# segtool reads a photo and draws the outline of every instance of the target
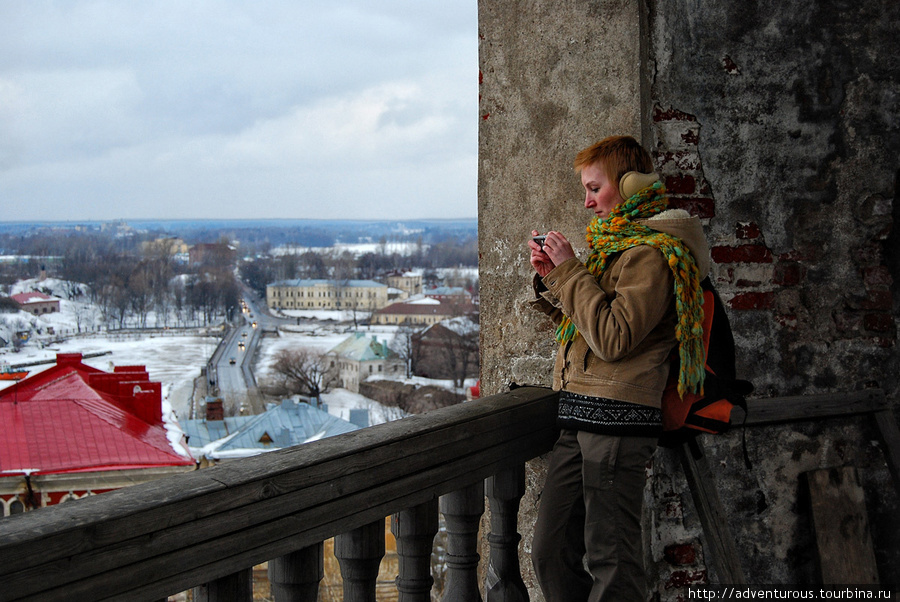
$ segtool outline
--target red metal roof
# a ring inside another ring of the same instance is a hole
[[[0,392],[0,477],[21,474],[44,474],[192,465],[194,460],[178,453],[169,441],[161,413],[161,383],[151,382],[143,366],[120,367],[110,374],[81,363],[81,354],[57,354],[57,365]]]
[[[11,296],[11,298],[20,304],[25,304],[52,301],[57,301],[58,299],[37,291],[30,291],[32,292],[21,293]]]

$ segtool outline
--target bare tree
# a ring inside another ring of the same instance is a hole
[[[404,361],[406,368],[406,377],[408,378],[415,374],[418,362],[420,360],[422,347],[416,343],[416,337],[420,334],[423,329],[412,324],[407,320],[400,325],[390,344],[390,348],[397,353],[400,358]]]
[[[86,330],[93,330],[97,319],[97,310],[92,304],[82,302],[74,301],[72,306],[74,315],[76,322],[77,332],[81,333],[83,328]]]
[[[159,327],[161,321],[163,327],[168,327],[169,317],[174,300],[171,283],[167,281],[156,282],[153,294],[153,302],[156,313],[156,326]]]
[[[349,283],[354,278],[356,265],[352,254],[346,250],[339,254],[329,258],[330,278],[335,297],[335,307],[340,310],[351,311],[354,327],[358,329],[358,318],[356,308],[356,301],[353,297],[354,292]]]
[[[309,278],[314,279],[325,278],[327,274],[327,269],[324,260],[320,254],[312,251],[307,251],[299,257],[300,261],[296,268],[301,273],[304,278]],[[292,274],[290,277],[293,278]]]
[[[273,370],[277,384],[287,392],[316,398],[338,384],[339,376],[338,371],[332,367],[329,358],[317,351],[303,347],[291,349],[283,349],[276,354]]]
[[[132,312],[136,315],[140,328],[145,328],[147,323],[147,317],[151,308],[153,291],[150,277],[144,269],[139,268],[132,273],[128,281],[127,291],[130,301],[130,305]]]
[[[104,320],[107,324],[107,327],[117,325],[118,329],[123,329],[129,314],[130,304],[130,300],[126,292],[126,288],[125,284],[119,277],[114,275],[107,282],[100,290],[99,299]]]
[[[171,287],[172,301],[176,322],[176,326],[181,325],[187,325],[188,321],[188,317],[187,312],[191,311],[187,299],[187,294],[184,279],[180,278],[172,279]]]

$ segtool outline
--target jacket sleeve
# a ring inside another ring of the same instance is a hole
[[[615,288],[608,294],[584,265],[576,259],[571,259],[553,269],[543,280],[548,289],[544,296],[569,317],[594,353],[603,360],[609,362],[620,360],[634,350],[661,321],[672,304],[674,279],[665,258],[657,249],[644,245],[625,250],[608,269]]]
[[[559,324],[562,319],[562,312],[555,304],[557,303],[556,299],[549,294],[548,290],[539,275],[535,274],[533,281],[533,289],[536,296],[529,303],[531,307],[549,316],[554,324]]]

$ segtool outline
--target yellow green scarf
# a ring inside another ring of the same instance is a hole
[[[703,308],[703,292],[699,282],[698,269],[695,261],[687,246],[678,238],[637,223],[632,220],[647,218],[659,213],[669,207],[664,187],[659,181],[616,206],[606,220],[594,219],[587,228],[587,239],[592,251],[584,266],[599,280],[607,265],[609,255],[640,245],[648,245],[658,249],[666,258],[674,277],[674,291],[678,321],[675,334],[679,345],[680,371],[678,378],[678,391],[681,398],[687,390],[702,394],[705,374],[702,336]],[[577,329],[568,316],[564,316],[557,329],[556,338],[561,344],[570,341],[579,335]]]

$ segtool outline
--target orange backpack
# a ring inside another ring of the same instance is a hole
[[[705,380],[702,394],[686,393],[683,399],[679,397],[677,390],[679,368],[678,355],[674,353],[668,381],[662,399],[663,439],[675,442],[700,432],[721,433],[731,426],[731,410],[736,405],[746,410],[745,396],[753,391],[752,382],[736,379],[735,344],[729,321],[722,302],[708,277],[701,282],[704,298],[703,344],[705,357]]]

